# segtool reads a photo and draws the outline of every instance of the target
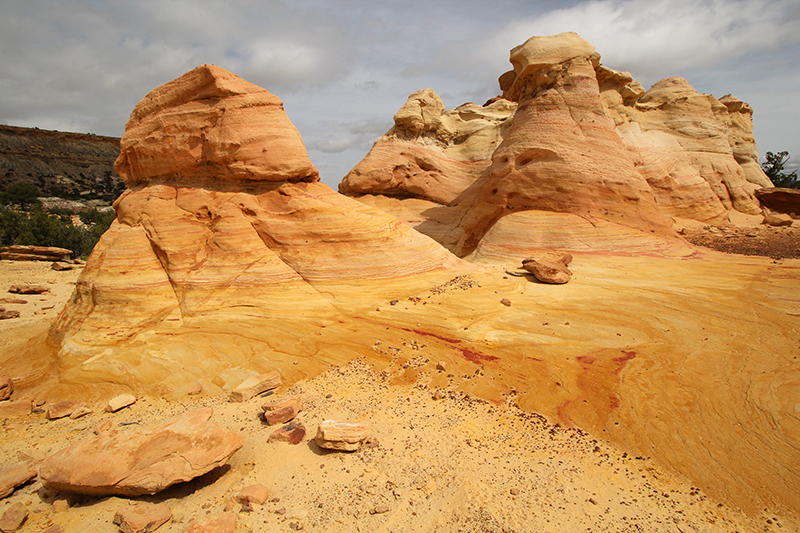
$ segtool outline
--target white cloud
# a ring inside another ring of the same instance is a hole
[[[535,35],[550,35],[573,30],[592,43],[602,56],[602,62],[612,68],[629,71],[636,77],[653,81],[668,76],[679,75],[687,70],[722,63],[750,53],[778,48],[787,44],[800,42],[800,33],[797,29],[800,18],[800,5],[794,0],[593,0],[567,8],[554,10],[543,15],[515,20],[496,32],[477,47],[473,57],[484,64],[496,64],[498,56],[507,58],[510,49]]]

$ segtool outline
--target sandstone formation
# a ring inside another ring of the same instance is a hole
[[[510,51],[513,69],[499,78],[502,96],[484,109],[503,103],[513,114],[493,125],[493,139],[501,142],[476,148],[471,159],[483,162],[457,192],[446,185],[431,193],[432,184],[453,183],[458,174],[438,165],[433,172],[437,178],[417,187],[404,186],[423,174],[392,165],[410,156],[409,142],[418,161],[439,158],[448,145],[432,141],[439,131],[449,131],[439,119],[459,110],[445,112],[432,90],[416,92],[396,116],[395,128],[378,140],[370,153],[343,180],[339,190],[393,214],[463,257],[481,247],[484,238],[501,219],[515,213],[531,211],[571,214],[582,218],[606,222],[584,246],[605,248],[607,238],[631,229],[669,236],[670,221],[665,215],[711,222],[725,222],[731,209],[754,215],[760,209],[753,190],[772,186],[758,164],[758,156],[752,132],[752,107],[729,95],[719,99],[697,92],[682,78],[663,79],[647,91],[629,73],[617,71],[600,64],[600,57],[591,44],[572,32],[548,37],[534,37]],[[469,146],[458,152],[461,159],[470,159]],[[514,234],[503,239],[528,238],[523,234]],[[403,139],[403,148],[390,149]],[[402,128],[407,121],[415,127]]]
[[[4,375],[0,375],[0,401],[7,400],[10,398],[14,390],[14,386],[12,378],[8,376]]]
[[[226,463],[230,456],[242,446],[242,439],[237,433],[226,430],[209,421],[213,412],[209,407],[186,413],[158,428],[136,433],[117,430],[110,430],[78,442],[51,455],[41,464],[40,475],[45,487],[54,491],[94,495],[114,495],[134,496],[156,493],[176,483],[190,480]]]
[[[426,276],[442,277],[461,262],[441,246],[387,214],[338,194],[319,182],[299,136],[275,96],[217,67],[204,65],[148,94],[136,107],[124,135],[117,170],[130,188],[114,203],[118,217],[94,249],[77,284],[73,299],[60,315],[50,334],[59,351],[61,383],[123,382],[132,387],[155,387],[162,391],[173,391],[197,379],[206,390],[232,389],[245,379],[275,367],[268,362],[292,353],[309,356],[318,352],[314,344],[294,341],[321,333],[320,328],[346,323],[339,313],[367,293],[352,294],[350,283],[371,281],[376,292],[388,290],[387,281],[415,276],[415,283],[426,283]]]
[[[365,158],[345,177],[339,186],[339,191],[348,195],[380,194],[402,198],[410,197],[430,200],[445,205],[454,204],[463,192],[479,178],[489,165],[491,155],[502,140],[510,124],[510,119],[516,108],[515,103],[500,98],[484,106],[469,103],[447,111],[439,97],[431,88],[412,93],[406,103],[394,116],[395,125],[377,141]]]

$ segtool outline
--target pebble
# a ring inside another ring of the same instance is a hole
[[[136,397],[130,394],[123,394],[111,399],[105,409],[107,413],[108,412],[116,412],[122,409],[131,405],[136,402]]]
[[[388,504],[380,504],[370,509],[370,514],[381,514],[389,512],[390,508],[389,508]]]

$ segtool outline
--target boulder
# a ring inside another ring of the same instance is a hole
[[[0,375],[0,401],[7,400],[10,398],[14,390],[14,386],[13,381],[11,377],[6,375]]]
[[[274,425],[283,423],[293,419],[303,408],[302,400],[300,396],[291,396],[289,398],[268,402],[263,405],[264,417],[269,425]]]
[[[233,533],[236,527],[236,514],[229,512],[225,512],[218,515],[193,520],[183,533]]]
[[[15,488],[33,479],[37,476],[37,472],[36,467],[33,461],[21,461],[10,466],[4,467],[0,473],[0,499],[4,498],[12,493]]]
[[[62,262],[53,262],[51,265],[51,269],[55,271],[66,271],[75,269],[74,265],[68,263]]]
[[[272,371],[249,378],[244,381],[239,385],[229,394],[229,402],[243,402],[259,394],[276,388],[282,384],[280,373],[276,371]]]
[[[68,260],[72,253],[72,250],[54,247],[15,245],[13,246],[3,247],[0,253],[0,258],[9,260],[24,261],[63,261]]]
[[[157,428],[135,432],[112,429],[80,441],[49,456],[41,465],[40,473],[44,486],[50,490],[83,494],[136,496],[156,493],[176,483],[190,480],[226,463],[232,454],[242,446],[243,440],[237,433],[223,429],[210,421],[214,410],[205,408],[185,413]]]
[[[169,507],[163,503],[154,504],[150,503],[138,503],[128,505],[118,510],[113,519],[113,523],[119,526],[119,530],[124,533],[145,533],[153,531],[169,521],[172,517],[172,513]]]
[[[360,447],[367,435],[367,429],[365,425],[359,422],[339,420],[325,420],[318,426],[318,430],[315,439],[317,445],[321,448],[343,451],[355,451]]]

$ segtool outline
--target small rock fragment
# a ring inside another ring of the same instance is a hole
[[[523,267],[535,276],[540,281],[544,283],[555,284],[562,284],[566,283],[571,279],[572,273],[567,267],[573,259],[571,254],[559,252],[550,252],[527,258],[522,261]]]
[[[197,383],[186,393],[189,395],[198,395],[202,393],[203,389],[201,384]]]
[[[215,516],[193,520],[184,533],[233,533],[236,526],[236,514],[229,512],[225,512]]]
[[[21,284],[19,285],[13,285],[9,288],[8,292],[12,293],[21,294],[41,294],[47,292],[51,292],[49,288],[42,286],[29,285],[25,284]]]
[[[446,397],[445,393],[441,390],[437,390],[432,394],[432,398],[435,400],[440,400]]]
[[[56,261],[51,264],[51,269],[55,271],[66,271],[71,270],[75,267],[72,264],[61,262]]]
[[[367,433],[366,426],[362,423],[351,421],[329,420],[324,420],[318,427],[317,435],[315,439],[318,446],[321,448],[344,451],[354,451],[358,449],[365,438]]]
[[[282,400],[275,400],[265,403],[262,407],[265,419],[269,425],[274,425],[283,423],[293,419],[303,408],[301,396],[296,395]]]
[[[765,214],[762,224],[764,224],[777,227],[782,226],[791,226],[793,223],[793,219],[790,214],[780,213],[771,213],[766,215]]]
[[[370,514],[381,514],[389,512],[390,508],[388,504],[380,504],[370,509]]]
[[[520,494],[520,489],[519,489],[515,487],[510,489],[510,494],[515,496]]]
[[[66,400],[47,405],[46,418],[50,420],[53,420],[70,416],[77,409],[81,407],[86,407],[83,403],[71,400]]]
[[[503,305],[509,307],[511,306],[511,302],[509,299],[505,298],[504,298],[499,302]]]
[[[4,498],[12,493],[15,488],[35,478],[37,475],[36,467],[33,461],[25,460],[4,468],[0,472],[0,499]]]
[[[436,368],[439,371],[445,371],[447,367],[446,363],[442,361],[441,361],[437,363]]]
[[[269,489],[262,484],[255,484],[242,489],[234,498],[234,500],[239,503],[254,503],[262,505],[269,499]]]
[[[58,499],[53,502],[53,511],[56,513],[61,513],[67,511],[70,507],[70,502],[65,499]]]
[[[302,524],[298,522],[290,522],[289,527],[289,528],[296,531],[303,530],[304,528],[303,524]]]
[[[131,405],[136,402],[136,397],[130,394],[122,394],[109,401],[108,405],[105,407],[106,412],[116,412],[126,407]]]
[[[19,318],[20,316],[20,311],[16,310],[6,310],[8,311],[4,311],[0,312],[0,320],[5,319]]]
[[[0,375],[0,401],[6,400],[10,398],[13,393],[14,387],[12,378],[6,375]]]
[[[120,531],[124,533],[145,533],[156,530],[172,518],[172,512],[166,504],[162,503],[155,504],[147,503],[138,503],[125,506],[117,511],[113,519],[113,523],[119,526]]]
[[[277,441],[288,442],[293,445],[299,444],[302,441],[306,434],[306,430],[303,424],[299,422],[293,421],[275,430],[268,439],[268,442],[273,442]]]
[[[9,507],[0,517],[0,530],[4,533],[10,533],[19,529],[27,517],[28,513],[27,509],[23,504],[18,502]]]
[[[43,533],[64,533],[64,529],[61,525],[57,524],[54,524],[42,532]]]
[[[267,373],[252,377],[244,381],[229,394],[229,402],[243,402],[259,394],[268,390],[274,389],[281,385],[282,381],[280,375],[277,371],[273,371]]]

